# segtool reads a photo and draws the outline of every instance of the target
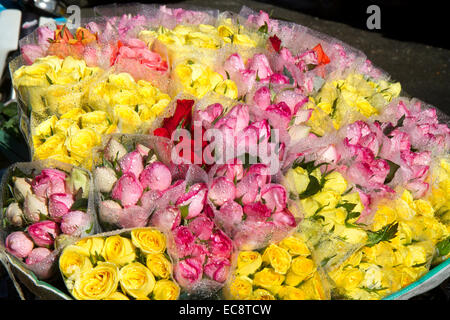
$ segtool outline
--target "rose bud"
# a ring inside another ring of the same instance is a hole
[[[40,220],[40,216],[41,214],[47,216],[48,216],[48,211],[45,202],[41,201],[37,196],[33,194],[29,194],[25,199],[24,206],[24,214],[27,220],[32,222],[36,222]]]
[[[258,189],[258,175],[252,174],[246,174],[243,178],[236,186],[236,195],[235,193],[236,198],[241,199],[242,204],[250,204],[256,201],[258,194],[259,190]]]
[[[31,186],[31,184],[24,178],[16,178],[15,176],[14,181],[14,191],[15,195],[20,197],[21,198],[25,199],[25,198],[27,195],[32,193]]]
[[[24,258],[28,256],[32,250],[34,246],[33,242],[24,232],[20,231],[16,231],[8,235],[5,241],[6,251],[19,258]]]
[[[19,203],[13,202],[7,207],[6,212],[6,217],[9,223],[14,226],[19,227],[23,226],[23,213],[18,204]]]
[[[272,215],[273,223],[277,226],[284,226],[295,227],[297,224],[296,220],[294,216],[288,209],[284,209],[284,210],[277,212],[273,213]]]
[[[163,210],[159,210],[154,213],[151,218],[151,225],[155,226],[163,231],[169,231],[174,229],[180,225],[181,219],[181,215],[180,211],[177,207],[173,206],[168,206]]]
[[[195,237],[201,240],[208,240],[211,236],[214,225],[213,221],[205,216],[203,215],[199,215],[190,222],[187,227],[192,232]]]
[[[201,263],[202,265],[204,264],[208,253],[209,253],[207,248],[205,245],[201,244],[194,244],[193,247],[191,254],[191,257],[198,259]]]
[[[270,66],[269,62],[267,58],[264,54],[255,54],[252,58],[248,60],[247,67],[251,70],[256,72],[260,79],[265,79],[269,77],[273,74],[273,72]]]
[[[236,187],[232,181],[225,177],[218,177],[214,178],[211,186],[208,192],[208,198],[217,206],[222,206],[225,202],[230,200],[234,200],[236,193]]]
[[[138,201],[142,195],[143,189],[140,183],[133,173],[124,173],[120,178],[115,184],[112,190],[112,198],[116,200],[120,200],[123,207],[127,207],[128,206],[135,205]]]
[[[266,206],[273,212],[274,210],[275,212],[282,211],[286,206],[287,196],[286,189],[282,185],[276,184],[266,184],[261,190],[261,197],[265,202]]]
[[[188,258],[178,262],[174,267],[174,274],[175,280],[179,283],[182,288],[190,287],[202,278],[203,274],[202,262],[195,258]]]
[[[148,156],[150,149],[147,147],[141,144],[137,144],[136,147],[136,151],[137,151],[142,155],[140,156],[144,157]]]
[[[131,172],[132,173],[137,177],[139,177],[144,168],[143,159],[142,155],[137,151],[133,151],[133,152],[128,153],[119,160],[119,164],[121,168],[123,173],[127,173]]]
[[[226,202],[221,206],[219,211],[217,214],[217,218],[220,220],[224,227],[226,231],[230,229],[237,225],[242,221],[243,215],[243,209],[241,205],[240,205],[236,202],[232,200]]]
[[[112,168],[104,167],[97,167],[94,172],[94,178],[95,188],[100,192],[108,193],[111,192],[115,182],[117,181],[117,177],[115,172]]]
[[[56,237],[59,233],[58,225],[54,221],[46,220],[41,222],[37,222],[28,227],[28,233],[31,237],[36,245],[44,247],[48,246],[52,246]]]
[[[247,220],[252,221],[266,221],[271,215],[271,211],[266,205],[261,203],[262,202],[255,202],[253,203],[244,205],[244,206],[243,210],[247,217],[246,221]]]
[[[127,154],[127,152],[124,146],[116,140],[115,139],[111,139],[105,148],[104,152],[104,156],[107,160],[112,161],[121,159],[121,158]]]
[[[175,205],[181,207],[188,205],[188,215],[184,218],[191,219],[200,214],[203,210],[206,202],[207,190],[207,185],[204,183],[196,183],[189,188],[189,191],[177,199]]]
[[[148,164],[142,172],[139,178],[143,188],[148,188],[159,191],[163,191],[170,187],[172,180],[172,176],[170,171],[168,167],[164,164],[158,161]]]
[[[48,209],[50,215],[55,221],[59,221],[64,215],[68,213],[70,209],[74,202],[73,196],[71,194],[59,193],[54,193],[56,194],[52,194],[49,198],[49,202]]]
[[[141,206],[147,210],[149,210],[153,208],[156,204],[156,201],[161,198],[161,197],[163,193],[159,191],[151,190],[148,191],[143,193],[140,199]]]
[[[121,205],[116,202],[112,200],[105,200],[100,203],[99,208],[99,217],[102,222],[107,223],[113,225],[117,225],[122,211],[122,209]]]
[[[198,114],[198,120],[200,121],[204,121],[208,123],[211,123],[222,114],[223,110],[223,106],[219,103],[209,105],[205,110],[199,110],[197,114]]]
[[[32,182],[32,189],[36,196],[41,198],[45,198],[49,197],[52,193],[64,193],[66,192],[65,188],[65,184],[66,174],[60,170],[54,169],[43,169],[40,175],[36,176]]]
[[[216,230],[213,234],[208,242],[209,244],[210,251],[212,256],[216,257],[229,258],[231,255],[233,249],[233,245],[231,240],[225,233],[220,230]]]
[[[194,237],[190,230],[185,226],[178,226],[174,231],[174,240],[176,247],[177,254],[178,258],[181,258],[186,256],[191,255],[193,249],[194,243]]]
[[[221,165],[217,170],[215,174],[217,176],[224,176],[230,180],[231,181],[240,181],[243,177],[243,172],[244,170],[242,162],[240,159],[235,159],[235,163]]]
[[[29,265],[32,264],[38,263],[46,259],[52,252],[52,251],[47,248],[42,247],[38,247],[33,249],[26,259],[25,263]]]
[[[80,211],[71,211],[63,216],[60,227],[61,227],[61,231],[65,234],[77,237],[84,235],[86,230],[88,230],[91,226],[91,220],[88,214],[84,212]]]
[[[257,106],[264,110],[270,105],[271,101],[271,93],[269,89],[270,88],[264,87],[259,88],[255,93],[253,97],[253,100]]]
[[[133,205],[123,209],[121,214],[119,217],[119,225],[123,228],[130,228],[143,227],[147,226],[149,216],[151,212],[139,206]]]
[[[89,177],[89,175],[83,170],[74,167],[71,171],[69,178],[66,181],[67,192],[71,192],[74,196],[81,188],[82,192],[82,196],[83,198],[87,198],[88,196],[90,184]]]
[[[215,281],[220,282],[225,282],[228,276],[228,274],[231,264],[229,260],[227,259],[222,258],[210,257],[207,263],[204,267],[204,273],[210,278]]]
[[[270,169],[267,165],[263,164],[252,164],[248,169],[246,173],[246,175],[252,175],[252,174],[256,175],[257,183],[258,187],[261,188],[265,185],[270,182],[271,178],[270,173]]]

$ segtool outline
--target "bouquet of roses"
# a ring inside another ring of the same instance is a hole
[[[177,300],[180,294],[180,289],[177,283],[172,279],[172,263],[167,253],[166,238],[164,234],[155,228],[138,228],[107,234],[102,234],[91,237],[84,238],[73,244],[65,247],[59,259],[59,268],[67,288],[76,300],[128,300],[132,299],[141,300]]]
[[[93,209],[90,174],[86,171],[81,169],[53,161],[40,161],[28,163],[19,163],[10,167],[2,182],[2,231],[5,235],[4,244],[6,251],[25,263],[25,265],[41,278],[47,278],[52,277],[54,262],[66,238],[77,238],[97,232],[98,227]]]

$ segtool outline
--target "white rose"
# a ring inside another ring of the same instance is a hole
[[[42,201],[36,196],[34,194],[30,194],[26,196],[24,204],[24,214],[27,220],[34,222],[38,222],[40,219],[40,214],[47,216],[48,214],[46,203]]]
[[[111,139],[105,148],[104,156],[108,161],[118,160],[124,156],[127,152],[124,146],[120,143],[114,139]]]
[[[18,203],[14,202],[9,205],[6,210],[6,217],[9,222],[13,225],[17,227],[21,227],[23,224],[23,213],[21,209],[20,208]]]
[[[31,186],[27,181],[25,178],[15,178],[14,185],[14,193],[18,196],[24,199],[27,195],[32,193]]]
[[[291,144],[294,144],[298,142],[302,139],[308,136],[310,129],[310,127],[303,125],[295,125],[291,127],[290,127],[289,131],[288,131],[291,138]]]
[[[106,167],[99,167],[95,169],[94,174],[94,181],[96,189],[101,192],[108,193],[111,191],[117,179],[116,175],[113,169]]]

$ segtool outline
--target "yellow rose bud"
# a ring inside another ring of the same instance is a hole
[[[346,290],[351,290],[359,286],[361,286],[360,285],[364,278],[364,274],[361,270],[354,268],[349,268],[347,269],[342,271],[339,275],[338,279],[335,280],[336,284],[340,287],[344,288]]]
[[[222,81],[215,87],[214,91],[218,93],[226,96],[232,99],[237,99],[238,95],[238,90],[236,85],[234,81],[228,79],[223,81]]]
[[[70,119],[76,122],[78,122],[80,117],[87,112],[80,108],[75,108],[73,109],[72,109],[66,113],[60,116],[60,119]]]
[[[99,262],[99,264],[94,268],[86,272],[82,273],[80,277],[76,279],[72,293],[75,298],[79,300],[101,300],[108,297],[117,290],[118,284],[118,269],[115,264],[106,262]]]
[[[34,151],[34,159],[47,159],[57,154],[62,155],[67,155],[67,152],[64,146],[65,138],[62,134],[57,133],[48,138],[38,147]]]
[[[307,171],[301,167],[297,167],[294,169],[290,169],[287,174],[286,177],[287,182],[289,191],[295,193],[295,195],[298,195],[305,191],[309,183],[309,176]]]
[[[114,235],[106,238],[103,249],[102,254],[106,261],[114,263],[120,266],[130,263],[136,259],[135,248],[130,240],[126,238],[119,235]]]
[[[290,286],[284,286],[279,290],[278,294],[282,300],[304,300],[306,299],[306,295],[304,291],[298,288]]]
[[[434,210],[430,202],[422,199],[419,199],[414,201],[416,209],[417,209],[418,213],[424,216],[429,217],[434,217]]]
[[[80,120],[82,128],[90,128],[101,134],[103,134],[107,129],[111,122],[111,121],[108,117],[107,113],[103,111],[94,111],[81,115]]]
[[[180,292],[180,289],[178,285],[174,282],[170,280],[164,279],[156,282],[155,286],[153,290],[153,299],[158,300],[177,300],[179,296]]]
[[[70,245],[64,249],[60,257],[59,262],[59,267],[61,271],[65,277],[69,278],[73,276],[77,276],[87,271],[92,268],[92,264],[89,259],[89,251],[85,250],[84,248],[73,245]]]
[[[132,230],[131,235],[132,243],[137,247],[141,249],[143,253],[150,254],[154,254],[163,253],[166,248],[166,239],[163,233],[158,230],[150,228],[141,228]]]
[[[237,267],[236,274],[242,276],[246,276],[255,273],[260,267],[262,263],[262,259],[261,254],[255,251],[241,251],[238,256],[237,263]]]
[[[49,137],[53,135],[55,130],[55,126],[58,120],[57,116],[52,116],[47,119],[39,124],[35,129],[34,131],[34,135],[39,137],[40,138],[45,138]]]
[[[268,291],[264,289],[257,289],[253,291],[253,293],[250,298],[252,300],[276,300],[274,296]]]
[[[119,278],[120,284],[122,291],[135,298],[146,297],[150,294],[155,286],[155,279],[153,275],[148,268],[138,262],[134,262],[128,264],[120,269],[119,274]]]
[[[83,248],[88,251],[90,255],[98,255],[102,254],[105,241],[104,238],[100,237],[93,237],[91,238],[85,238],[80,240],[75,244],[78,246]]]
[[[326,176],[325,180],[324,189],[325,189],[337,192],[339,194],[343,194],[347,189],[347,183],[343,176],[339,172],[335,171],[333,171]]]
[[[312,196],[313,199],[318,202],[320,206],[324,209],[332,209],[336,207],[336,206],[340,201],[340,194],[334,191],[326,190],[324,190],[319,192]]]
[[[272,291],[277,287],[281,285],[285,279],[285,276],[276,272],[271,268],[264,268],[263,270],[256,273],[253,281],[254,285],[259,286],[266,289],[270,291]]]
[[[292,271],[289,271],[286,275],[285,284],[289,286],[294,286],[294,287],[300,284],[305,278],[306,277],[298,275]]]
[[[92,129],[88,128],[85,128],[78,131],[73,135],[67,138],[65,145],[73,157],[78,158],[84,159],[90,157],[91,149],[101,142],[101,136]]]
[[[291,255],[296,256],[294,255],[308,256],[311,254],[309,249],[303,241],[297,237],[293,236],[291,236],[282,240],[279,245],[282,248],[286,249]]]
[[[147,266],[153,274],[156,277],[164,279],[168,278],[171,274],[172,266],[171,262],[162,254],[149,254],[147,255],[146,264]]]
[[[124,133],[136,133],[141,125],[141,120],[138,113],[130,107],[126,106],[115,106],[114,109],[114,115],[115,117],[121,132]]]
[[[304,278],[300,281],[302,281],[312,275],[312,273],[316,271],[316,268],[314,262],[310,259],[300,256],[298,256],[292,260],[291,271],[298,275],[299,276]]]
[[[282,274],[286,274],[290,266],[292,258],[288,251],[274,244],[270,244],[265,250],[262,257],[263,261],[271,265],[276,272]]]
[[[127,296],[120,292],[117,291],[115,292],[103,300],[130,300]]]
[[[245,276],[241,276],[234,278],[229,288],[231,296],[234,299],[242,300],[247,298],[251,296],[253,289],[253,281],[249,278]]]

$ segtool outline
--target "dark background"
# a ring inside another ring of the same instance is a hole
[[[196,0],[174,1],[167,0],[163,1],[139,1],[143,2],[167,4],[171,7],[182,6],[200,6],[237,12],[245,5],[257,11],[262,10],[272,13],[272,18],[281,19],[294,22],[337,38],[364,52],[373,63],[390,74],[393,80],[400,81],[405,92],[430,104],[450,115],[450,66],[449,16],[443,1],[430,0],[418,2],[394,0],[375,1],[313,0],[246,1],[242,0]],[[20,8],[23,14],[22,23],[38,18],[43,13],[29,4],[34,1],[1,0],[0,3],[7,8]],[[429,300],[450,301],[450,278],[438,287],[412,299],[417,300]],[[18,299],[16,292],[4,270],[0,266],[0,299]],[[366,11],[370,4],[377,4],[381,10],[381,30],[368,30],[365,24],[369,15]],[[0,80],[0,92],[2,103],[8,98],[11,89],[9,74],[5,72]],[[76,4],[85,9],[81,12],[87,13],[92,6],[104,4],[108,2],[95,0],[66,0],[67,5]],[[0,170],[9,165],[8,160],[0,154]],[[32,29],[21,29],[21,37],[32,31]],[[35,299],[33,295],[25,290],[25,294],[28,299]],[[120,3],[136,2],[137,1],[110,1]],[[1,29],[0,34],[7,31]],[[19,53],[14,52],[11,57]]]

